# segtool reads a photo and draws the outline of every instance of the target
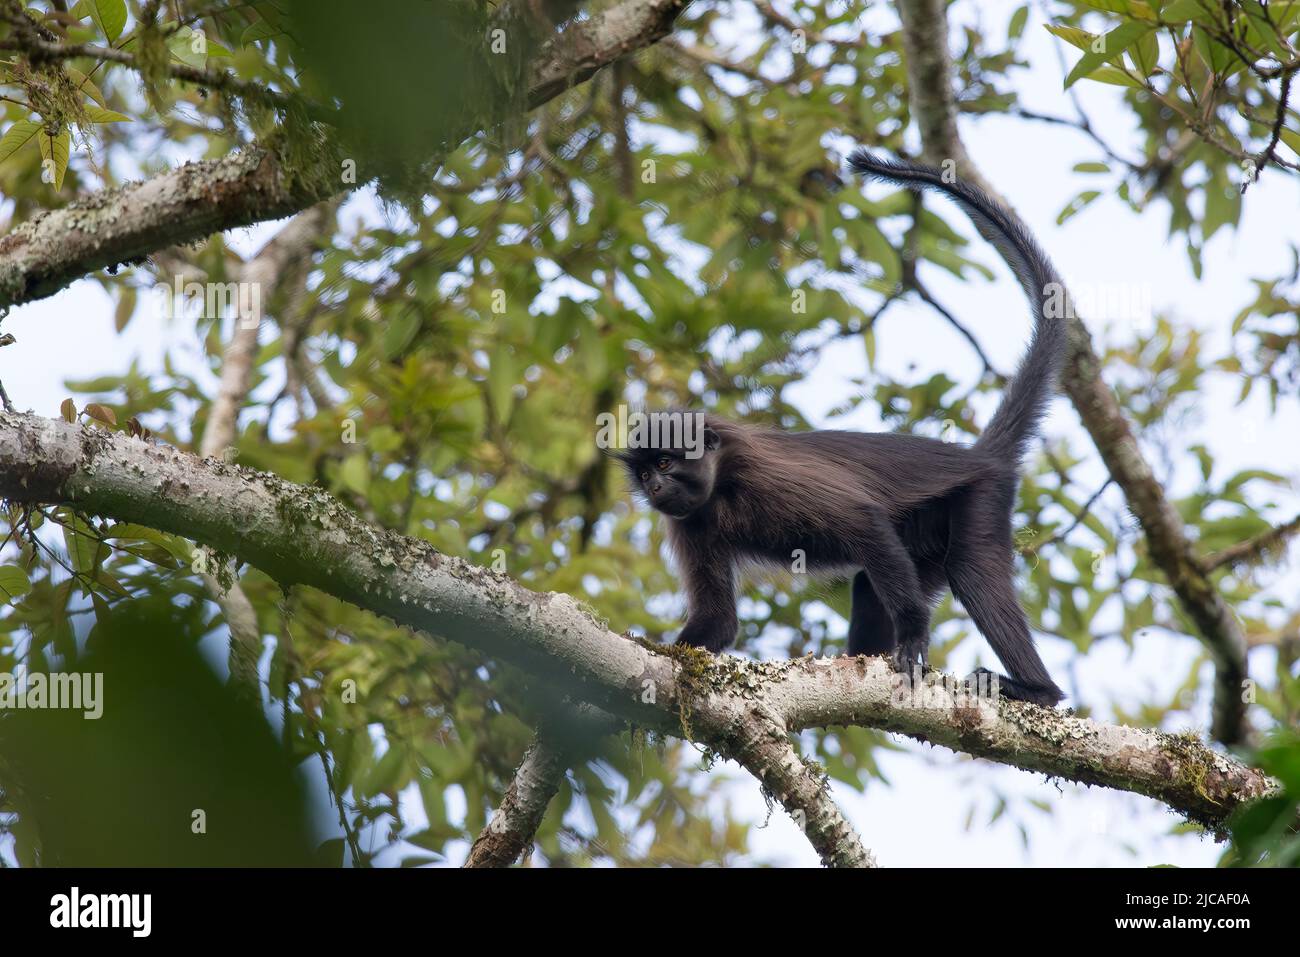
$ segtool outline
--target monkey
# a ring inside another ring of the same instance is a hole
[[[968,182],[952,181],[932,167],[877,157],[860,148],[848,160],[852,172],[917,191],[937,191],[954,200],[1006,256],[1029,301],[1034,322],[1031,341],[990,422],[972,446],[901,433],[861,433],[833,430],[793,432],[744,424],[701,412],[655,412],[671,427],[675,416],[695,416],[696,428],[659,429],[613,453],[627,469],[633,492],[664,517],[665,537],[684,585],[688,613],[676,643],[719,653],[736,639],[737,575],[745,569],[785,568],[801,555],[809,575],[852,579],[848,655],[890,655],[894,669],[905,674],[927,668],[931,610],[946,586],[962,604],[1008,673],[996,677],[1001,695],[1050,707],[1065,698],[1039,657],[1015,590],[1011,523],[1021,461],[1043,417],[1064,360],[1067,331],[1046,303],[1065,287],[1037,242],[988,195]]]

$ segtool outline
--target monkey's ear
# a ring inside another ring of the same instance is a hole
[[[721,442],[719,434],[711,428],[706,426],[704,430],[704,447],[708,450],[715,450],[720,446]]]

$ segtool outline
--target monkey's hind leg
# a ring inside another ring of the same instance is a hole
[[[999,677],[999,694],[1053,708],[1064,696],[1049,675],[1034,646],[1028,623],[1015,592],[1010,525],[1010,491],[1006,485],[989,489],[971,489],[956,507],[946,565],[951,588],[1010,675]]]
[[[849,623],[847,654],[851,656],[893,654],[897,643],[892,620],[876,594],[865,572],[858,571],[852,581],[852,600]]]
[[[863,535],[867,543],[862,558],[863,571],[873,592],[892,623],[894,636],[893,663],[896,671],[911,675],[918,666],[923,670],[928,667],[928,655],[930,610],[915,563],[888,517],[876,509],[869,507],[864,509]]]

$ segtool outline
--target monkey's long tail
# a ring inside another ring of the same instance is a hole
[[[1057,381],[1067,346],[1065,292],[1063,283],[1048,258],[1034,240],[1018,223],[1009,217],[994,199],[977,187],[958,180],[948,181],[939,169],[880,157],[860,148],[847,161],[854,172],[915,190],[935,190],[953,199],[1006,256],[1029,301],[1034,320],[1032,339],[1016,374],[977,446],[1005,458],[1016,468],[1044,413]]]

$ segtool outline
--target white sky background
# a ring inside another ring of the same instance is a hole
[[[1285,273],[1300,219],[1300,180],[1269,171],[1248,191],[1239,230],[1221,230],[1205,249],[1203,280],[1193,278],[1182,242],[1169,242],[1167,209],[1156,203],[1139,217],[1107,193],[1108,178],[1072,173],[1074,163],[1105,158],[1086,136],[1066,128],[994,116],[961,120],[961,131],[975,163],[1024,217],[1070,283],[1150,284],[1155,312],[1206,333],[1205,355],[1222,354],[1233,315],[1253,297],[1250,279]],[[1195,836],[1165,837],[1179,820],[1156,803],[1130,795],[1044,782],[1040,776],[963,758],[899,738],[903,752],[878,755],[892,786],[870,782],[864,795],[836,784],[835,795],[877,858],[886,866],[958,866],[1211,864],[1220,848]],[[168,346],[193,358],[181,366],[191,371],[201,365],[190,324],[170,325],[143,307],[122,336],[114,333],[112,304],[95,283],[81,281],[51,298],[16,308],[3,322],[19,343],[0,352],[0,377],[17,407],[55,416],[68,380],[122,372],[136,355],[145,369],[157,369]],[[1237,384],[1222,376],[1206,392],[1191,430],[1216,456],[1216,478],[1253,465],[1296,477],[1300,472],[1300,410],[1287,399],[1271,421],[1262,394],[1236,407]],[[1086,701],[1104,720],[1111,700],[1132,705],[1152,688],[1169,695],[1197,655],[1196,644],[1157,635],[1142,640],[1132,654],[1118,642],[1100,643],[1083,661],[1055,638],[1039,641],[1050,671],[1063,679],[1071,668]],[[998,271],[995,283],[959,282],[933,266],[922,272],[933,293],[975,333],[997,369],[1013,370],[1029,332],[1029,317],[1019,287],[955,209],[940,213],[975,242],[972,254]],[[891,375],[918,380],[943,370],[963,388],[974,382],[981,368],[969,347],[924,305],[909,301],[892,308],[877,328],[879,368]],[[753,780],[730,764],[735,779],[726,794],[743,816],[769,825],[753,834],[754,861],[816,865],[811,847],[779,808],[769,816]],[[819,425],[867,373],[860,339],[829,347],[810,377],[787,394]],[[1032,66],[1011,75],[1023,106],[1041,112],[1071,116],[1053,43],[1033,10],[1019,51]],[[1122,154],[1140,154],[1117,88],[1081,81],[1079,91],[1095,128]],[[1068,403],[1057,400],[1046,430],[1093,454],[1078,476],[1099,485],[1105,474]],[[1009,0],[980,0],[977,16],[995,38],[1018,4]],[[1102,189],[1104,196],[1059,228],[1054,220],[1067,200],[1086,187]],[[234,244],[245,254],[260,247],[278,223],[234,232]],[[950,665],[958,673],[977,659],[994,664],[981,641],[967,641]],[[1172,492],[1185,492],[1196,480],[1191,457],[1176,463]],[[835,426],[870,429],[880,426],[871,403]],[[1009,811],[989,827],[996,805],[989,783],[1014,800]],[[1300,497],[1275,495],[1277,519],[1294,516]],[[1204,731],[1207,717],[1203,703],[1178,726]],[[1099,346],[1106,336],[1105,322],[1085,316]],[[374,206],[365,196],[347,208],[347,218]],[[735,26],[738,41],[757,24],[741,20]],[[976,4],[954,7],[954,17],[972,17]],[[1272,663],[1260,659],[1252,670],[1266,679]],[[1119,328],[1114,338],[1127,341],[1134,330]],[[1051,807],[1050,815],[1027,804],[1030,799]],[[1028,829],[1028,848],[1021,843],[1020,824]]]

